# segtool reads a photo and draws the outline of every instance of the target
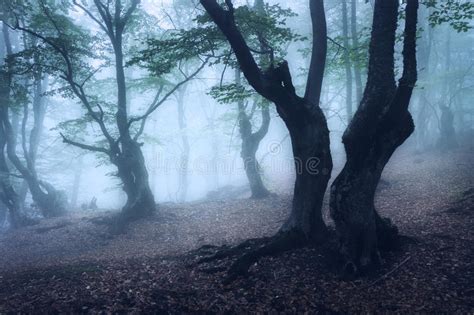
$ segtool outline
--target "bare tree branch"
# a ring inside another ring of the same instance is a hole
[[[146,119],[150,114],[151,114],[171,96],[178,88],[192,79],[203,69],[208,62],[210,58],[208,56],[202,63],[192,74],[188,76],[183,80],[175,85],[169,92],[165,94],[161,100],[155,103],[152,102],[152,103],[145,113],[143,115],[135,117],[130,119],[128,123],[129,127],[135,122]]]
[[[102,30],[103,30],[107,33],[108,31],[106,26],[98,19],[92,14],[92,12],[79,3],[78,2],[77,0],[73,0],[73,4],[80,8],[82,10],[94,21],[100,26]]]
[[[85,144],[74,141],[69,139],[64,136],[64,134],[60,133],[61,137],[63,138],[63,142],[80,148],[83,149],[95,152],[99,152],[104,153],[108,155],[110,155],[110,151],[104,148]]]
[[[327,50],[327,30],[323,0],[310,0],[310,9],[312,24],[313,37],[311,60],[308,76],[305,94],[305,99],[317,106],[319,106],[322,84],[324,73]]]

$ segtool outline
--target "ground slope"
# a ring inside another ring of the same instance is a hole
[[[264,311],[359,312],[364,311],[474,313],[474,213],[473,152],[464,150],[452,153],[412,155],[399,153],[388,166],[377,199],[377,207],[384,216],[391,217],[402,233],[410,238],[400,250],[385,256],[385,265],[378,273],[353,281],[340,280],[330,249],[323,253],[318,248],[307,248],[288,252],[277,257],[264,258],[251,268],[249,277],[226,285],[221,281],[225,271],[210,273],[204,270],[228,266],[230,260],[201,266],[195,264],[195,256],[189,251],[205,244],[235,244],[244,239],[272,235],[287,215],[291,200],[290,196],[281,196],[259,201],[238,200],[163,206],[161,214],[152,219],[133,223],[126,234],[115,236],[106,231],[107,214],[73,215],[61,219],[47,220],[38,225],[0,235],[0,312],[88,312],[111,311],[144,312],[253,312]]]

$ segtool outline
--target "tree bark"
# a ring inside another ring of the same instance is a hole
[[[386,219],[381,219],[374,206],[374,199],[376,188],[383,170],[396,148],[402,144],[415,129],[408,107],[417,76],[416,61],[416,31],[418,0],[407,0],[403,60],[403,73],[397,88],[395,81],[394,66],[394,56],[395,34],[397,26],[398,0],[377,0],[375,4],[373,24],[369,54],[369,65],[368,80],[362,101],[343,137],[347,160],[343,169],[332,184],[330,202],[330,208],[341,243],[341,252],[347,261],[345,271],[351,274],[377,265],[380,261],[379,248],[388,247],[395,238],[398,230]]]

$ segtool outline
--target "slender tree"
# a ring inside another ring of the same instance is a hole
[[[352,84],[353,82],[352,67],[350,55],[349,34],[347,0],[342,0],[342,27],[344,50],[343,54],[345,71],[346,77],[346,119],[348,124],[352,118],[353,111],[352,106],[353,101],[352,96],[353,88]]]
[[[359,40],[359,36],[357,28],[357,0],[351,0],[351,27],[352,49],[353,53],[356,53],[360,48]],[[357,105],[361,101],[362,97],[362,81],[361,68],[358,62],[353,62],[354,78],[355,83],[356,99]]]
[[[5,54],[1,56],[2,60],[2,67],[0,70],[0,198],[3,205],[5,205],[9,212],[12,226],[18,226],[20,223],[20,201],[12,183],[10,170],[7,161],[7,155],[6,151],[7,141],[7,134],[4,121],[8,120],[9,112],[11,88],[13,76],[12,61],[12,57],[13,52],[8,29],[4,23],[2,23],[2,52]]]
[[[187,84],[179,89],[177,94],[178,116],[178,126],[179,126],[182,145],[182,151],[180,159],[179,169],[178,188],[179,186],[178,195],[178,200],[182,202],[186,201],[189,182],[188,181],[189,162],[190,150],[190,146],[187,128],[187,124],[185,112],[185,97],[187,89]]]

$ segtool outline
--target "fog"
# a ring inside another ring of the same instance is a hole
[[[152,114],[145,129],[143,150],[150,175],[150,183],[157,202],[178,202],[180,189],[179,173],[183,171],[179,161],[183,151],[180,135],[186,133],[191,143],[190,147],[186,201],[195,201],[205,198],[208,192],[230,185],[239,187],[248,185],[240,153],[240,138],[237,128],[237,107],[232,104],[220,104],[208,94],[211,87],[233,79],[233,69],[227,69],[223,74],[223,66],[206,67],[193,80],[186,84],[186,93],[183,99],[187,128],[179,131],[176,95],[170,96],[166,102]],[[472,131],[473,111],[471,103],[473,78],[472,74],[473,32],[458,33],[448,25],[442,25],[432,29],[426,21],[422,21],[419,46],[429,45],[431,59],[420,70],[420,77],[411,105],[412,114],[424,125],[403,145],[415,150],[435,149],[440,136],[440,104],[448,102],[454,110],[454,127],[459,140],[469,144],[469,135]],[[38,163],[51,159],[55,160],[39,166],[39,172],[47,175],[49,181],[67,192],[70,199],[74,189],[78,190],[76,209],[80,204],[89,202],[93,196],[97,196],[99,208],[108,209],[119,209],[125,203],[125,196],[120,187],[120,182],[108,175],[114,169],[95,156],[62,143],[57,126],[65,120],[79,118],[83,111],[77,100],[56,96],[44,96],[49,109],[44,123],[45,128]],[[347,124],[345,109],[345,80],[341,62],[341,35],[340,3],[330,1],[326,6],[328,25],[328,35],[338,45],[329,43],[328,66],[324,80],[321,104],[327,114],[331,137],[332,152],[337,163],[343,163],[344,154],[341,142],[341,136]],[[285,127],[275,110],[271,107],[271,121],[269,130],[259,147],[257,158],[261,162],[264,181],[272,191],[291,194],[294,178],[294,171],[290,140]],[[142,1],[141,6],[156,19],[155,25],[157,34],[163,34],[173,27],[175,10],[171,1]],[[304,89],[305,71],[310,59],[302,55],[300,50],[309,47],[309,41],[288,44],[284,49],[300,93]],[[309,14],[305,1],[295,1],[290,4],[286,1],[268,1],[269,4],[278,4],[283,8],[291,8],[297,15],[286,20],[286,25],[303,36],[310,36]],[[153,99],[154,93],[152,89],[144,93],[130,88],[129,107],[131,115],[140,113]],[[367,36],[372,5],[360,3],[358,10],[358,27],[366,33],[360,37]],[[93,33],[100,31],[79,8],[70,13],[79,24]],[[148,76],[147,71],[132,67],[126,70],[130,81]],[[97,74],[99,80],[114,79],[113,67],[106,67]],[[114,87],[109,83],[106,90],[100,91],[103,97],[114,99]],[[193,15],[180,19],[181,27],[192,26]],[[196,4],[189,4],[189,12],[202,13],[202,9]],[[98,127],[91,125],[84,127],[92,138]],[[62,83],[52,79],[47,90],[53,90]],[[79,189],[73,187],[75,173],[80,173]],[[137,43],[144,38],[134,38]],[[422,46],[417,53],[422,54]]]
[[[2,35],[0,39],[1,76],[0,181],[0,252],[6,270],[82,262],[124,261],[128,259],[162,259],[160,269],[168,256],[193,254],[225,257],[248,250],[254,253],[228,265],[211,265],[210,270],[228,270],[231,281],[257,266],[258,258],[318,243],[327,237],[340,243],[338,268],[356,277],[383,264],[378,251],[391,236],[401,234],[417,239],[420,230],[447,222],[450,230],[462,229],[460,221],[431,217],[433,211],[444,210],[455,204],[468,209],[472,203],[472,153],[474,149],[474,37],[472,21],[474,6],[467,1],[416,1],[310,0],[249,0],[115,0],[53,1],[10,1],[1,4]],[[388,255],[388,262],[399,268],[420,250],[406,247],[407,261]],[[190,311],[229,311],[221,302],[214,302]],[[313,253],[298,253],[306,265]],[[190,309],[169,306],[162,310],[179,312]],[[138,303],[142,312],[157,310]],[[30,240],[42,232],[38,246]],[[343,312],[366,309],[340,308]],[[253,310],[236,307],[232,312]],[[0,306],[0,312],[16,309]],[[262,310],[285,310],[266,306]],[[468,236],[451,235],[452,240]]]

